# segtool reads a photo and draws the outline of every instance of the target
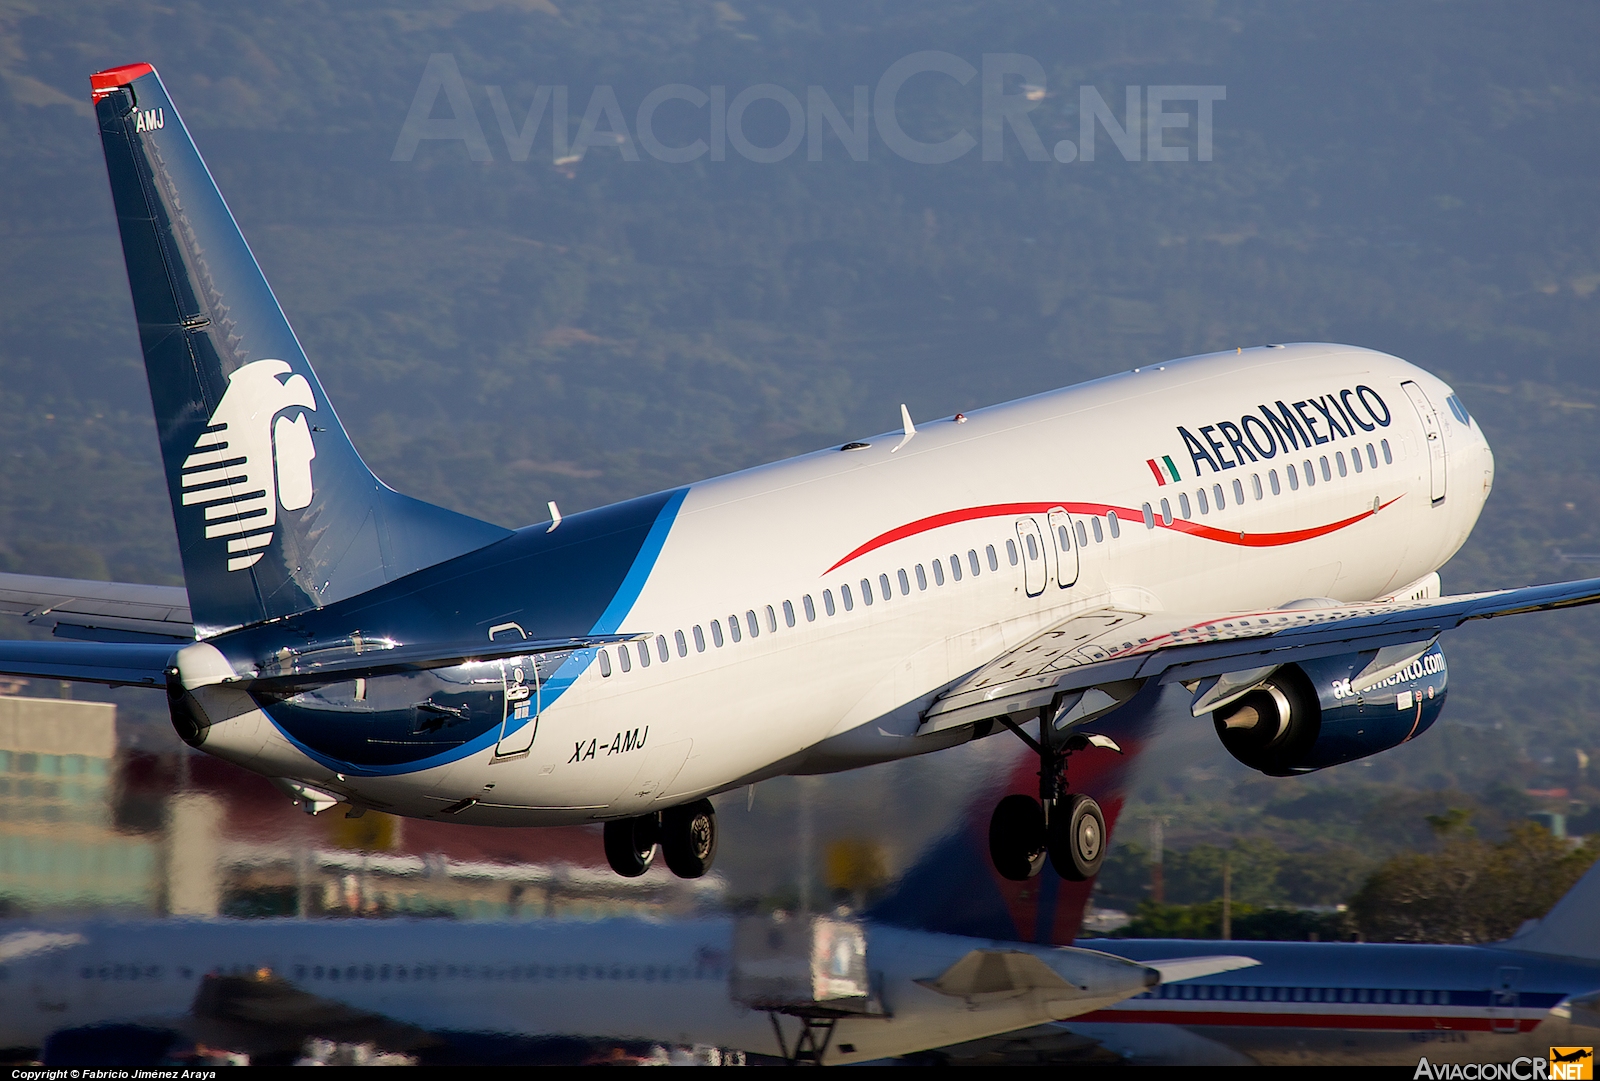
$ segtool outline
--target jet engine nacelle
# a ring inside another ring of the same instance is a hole
[[[1372,661],[1373,653],[1351,654],[1283,666],[1246,694],[1213,713],[1214,723],[1225,748],[1239,761],[1268,775],[1281,776],[1303,773],[1372,755],[1407,741],[1427,730],[1440,715],[1447,689],[1447,666],[1441,649],[1436,644],[1389,676],[1357,692],[1359,677]]]

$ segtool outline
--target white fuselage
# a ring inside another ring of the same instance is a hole
[[[474,824],[539,825],[638,814],[779,774],[836,771],[940,749],[970,738],[970,729],[918,735],[922,713],[941,689],[1062,619],[1104,606],[1208,615],[1272,608],[1308,596],[1360,602],[1391,594],[1435,571],[1466,541],[1491,486],[1494,460],[1482,433],[1436,377],[1390,355],[1345,346],[1293,345],[1187,358],[924,424],[908,440],[897,432],[691,485],[622,630],[660,637],[606,650],[541,715],[527,753],[482,755],[393,777],[345,778],[301,754],[240,692],[212,686],[214,725],[205,748],[270,776],[293,778],[402,815],[433,816],[461,800],[478,799],[454,819]],[[1284,403],[1305,446],[1292,449],[1262,418]]]
[[[0,926],[0,1046],[37,1049],[54,1032],[86,1026],[129,1023],[182,1028],[204,975],[276,977],[295,991],[430,1031],[521,1036],[571,1035],[721,1046],[770,1055],[781,1053],[768,1015],[743,1006],[732,998],[733,920],[620,921],[457,924],[449,921],[361,920],[227,920]],[[1010,1031],[1099,1009],[1145,991],[1148,969],[1095,951],[988,941],[867,924],[867,965],[877,992],[876,1016],[839,1020],[825,1062],[863,1061]],[[916,981],[934,979],[975,948],[1032,953],[1063,978],[1060,987],[964,997],[942,993]],[[780,1017],[789,1051],[793,1051],[798,1022]]]

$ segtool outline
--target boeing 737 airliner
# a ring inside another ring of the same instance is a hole
[[[91,81],[177,527],[187,590],[6,576],[4,600],[74,641],[0,643],[0,672],[166,688],[175,726],[190,744],[270,777],[312,811],[341,802],[407,815],[513,827],[604,820],[608,859],[621,874],[640,874],[660,847],[674,873],[702,875],[716,852],[713,794],[777,775],[849,770],[1013,730],[1040,756],[1040,797],[1008,796],[992,818],[991,852],[1002,875],[1029,878],[1048,859],[1069,879],[1092,876],[1104,854],[1104,818],[1094,800],[1070,790],[1069,756],[1116,743],[1085,728],[1153,681],[1182,683],[1235,757],[1270,774],[1299,773],[1370,755],[1420,735],[1437,718],[1447,685],[1438,634],[1469,619],[1595,602],[1600,580],[1442,598],[1436,571],[1468,537],[1491,486],[1494,462],[1481,430],[1448,385],[1394,356],[1336,344],[1272,346],[1178,360],[918,426],[904,409],[899,431],[512,531],[419,502],[383,486],[357,455],[154,69],[142,63],[96,73]]]

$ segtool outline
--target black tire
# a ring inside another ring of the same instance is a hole
[[[616,873],[624,877],[638,877],[648,869],[655,857],[658,829],[655,815],[609,821],[603,827],[604,846],[607,862]]]
[[[1062,879],[1069,881],[1086,881],[1099,871],[1105,857],[1107,837],[1103,815],[1096,801],[1087,795],[1075,794],[1066,798],[1058,808],[1049,830],[1049,848],[1051,863]]]
[[[1042,807],[1037,800],[1025,795],[1013,794],[1001,800],[991,817],[989,840],[991,858],[997,872],[1005,879],[1021,881],[1034,877],[1043,868],[1047,853],[1045,820]]]
[[[665,811],[662,816],[662,850],[668,867],[678,877],[688,879],[701,877],[710,870],[717,850],[717,832],[715,811],[709,800],[703,799],[697,802]]]

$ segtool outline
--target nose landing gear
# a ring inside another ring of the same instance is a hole
[[[604,848],[608,863],[615,872],[625,877],[639,877],[652,865],[659,844],[668,868],[679,878],[699,878],[711,868],[717,848],[716,812],[708,799],[702,799],[691,804],[637,817],[609,821],[604,824]]]
[[[1060,738],[1050,730],[1048,711],[1041,711],[1041,740],[1035,740],[1007,716],[999,719],[1040,756],[1040,794],[1038,799],[1016,793],[1006,797],[997,806],[990,823],[989,838],[991,857],[998,873],[1008,880],[1023,881],[1038,874],[1047,858],[1063,880],[1084,881],[1096,875],[1105,857],[1106,824],[1098,803],[1089,795],[1067,792],[1066,764],[1072,752],[1094,746],[1122,752],[1115,742],[1106,736],[1075,733]]]

